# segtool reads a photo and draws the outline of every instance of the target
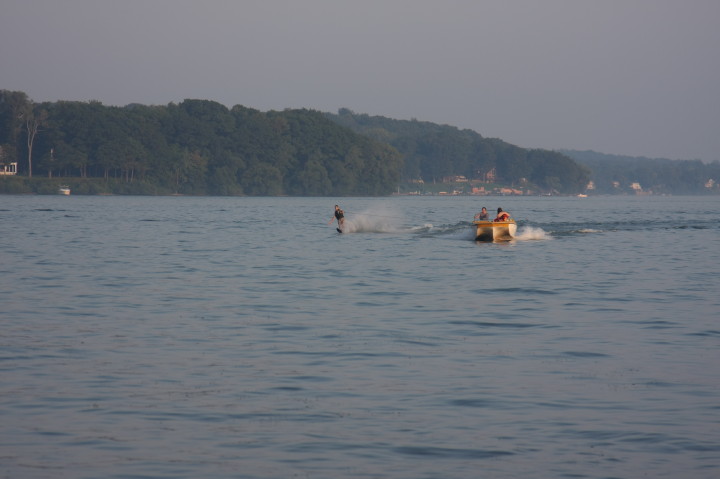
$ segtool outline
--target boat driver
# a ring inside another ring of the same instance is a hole
[[[474,218],[476,220],[488,220],[489,218],[488,213],[486,207],[482,207],[481,212],[477,213]]]

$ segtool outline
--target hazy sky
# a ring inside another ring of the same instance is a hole
[[[524,147],[590,149],[606,153],[668,158],[720,160],[720,0],[137,0],[0,0],[0,89],[25,91],[33,101],[98,100],[109,106],[136,103],[161,105],[189,98],[216,100],[230,107],[237,104],[265,111],[289,108],[307,108],[334,112],[343,106],[360,113],[449,124]]]

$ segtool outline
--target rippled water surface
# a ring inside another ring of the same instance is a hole
[[[477,477],[590,478],[714,478],[720,475],[720,197],[529,198],[409,197],[340,199],[349,219],[345,235],[328,225],[335,198],[205,198],[0,196],[0,478],[473,478]],[[508,209],[519,222],[518,239],[508,243],[475,243],[469,223],[481,206]]]

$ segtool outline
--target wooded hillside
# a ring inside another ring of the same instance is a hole
[[[463,130],[450,126],[412,120],[396,120],[383,117],[355,113],[347,109],[341,109],[337,115],[328,114],[329,118],[338,123],[375,140],[386,142],[398,150],[403,156],[402,178],[406,180],[421,179],[427,182],[438,181],[446,177],[461,175],[469,179],[479,178],[494,169],[498,183],[516,186],[523,185],[537,192],[550,192],[571,194],[584,191],[589,181],[589,171],[565,155],[554,151],[535,149],[524,149],[495,138],[485,138],[471,130]]]
[[[181,103],[164,106],[129,105],[125,107],[107,107],[98,102],[80,102],[32,103],[23,92],[0,91],[0,163],[18,162],[19,174],[28,178],[55,177],[107,180],[78,182],[73,193],[111,193],[226,195],[385,195],[393,191],[400,177],[402,162],[398,152],[386,144],[375,141],[336,124],[317,111],[293,110],[263,112],[239,106],[229,109],[216,102],[204,100],[186,100]]]
[[[595,192],[603,194],[618,194],[634,192],[633,185],[653,194],[689,194],[720,193],[718,186],[720,179],[720,162],[704,163],[699,160],[680,160],[612,155],[589,151],[564,150],[563,153],[589,168],[592,172],[591,178],[595,187]]]
[[[597,193],[629,193],[639,183],[646,192],[684,194],[718,192],[720,165],[691,161],[655,160],[604,155],[595,152],[555,151],[522,148],[495,138],[485,138],[476,132],[433,123],[365,115],[342,109],[336,114],[303,109],[263,112],[238,105],[231,108],[210,100],[187,100],[162,106],[130,105],[122,107],[106,106],[98,102],[32,102],[24,92],[0,90],[0,170],[16,162],[18,176],[0,175],[0,193],[56,192],[59,177],[72,184],[74,193],[238,195],[351,196],[387,195],[395,191],[401,182],[440,182],[459,175],[470,180],[492,178],[493,183],[522,189],[526,193],[574,194],[584,192],[592,179]]]

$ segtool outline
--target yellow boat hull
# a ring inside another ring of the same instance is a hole
[[[473,224],[476,229],[476,241],[508,241],[515,237],[517,226],[515,220],[509,220],[507,221],[474,221]]]

